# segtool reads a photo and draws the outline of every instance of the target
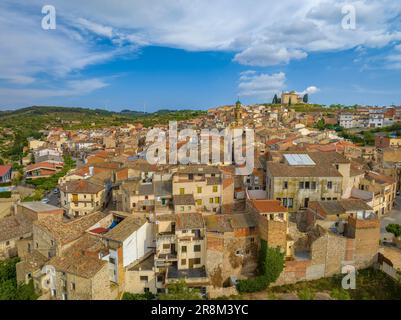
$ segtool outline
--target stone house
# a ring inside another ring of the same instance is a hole
[[[86,234],[76,242],[68,249],[64,253],[49,260],[43,268],[44,277],[44,281],[48,281],[48,290],[50,291],[51,299],[64,300],[111,300],[117,298],[118,290],[110,281],[109,274],[108,262],[102,258],[107,250],[100,238]]]
[[[289,212],[296,212],[300,209],[307,208],[310,201],[325,200],[336,200],[341,198],[344,190],[348,188],[350,173],[350,163],[345,157],[338,153],[334,152],[316,153],[318,152],[311,152],[309,153],[284,153],[279,157],[280,161],[267,161],[266,166],[266,190],[269,199],[277,200],[281,201],[282,205],[288,208]]]
[[[232,285],[233,278],[245,278],[254,275],[257,265],[256,261],[259,238],[257,227],[257,222],[253,215],[247,213],[233,214],[217,215],[205,216],[207,257],[206,264],[207,271],[210,279],[210,285],[215,288]]]
[[[76,217],[83,216],[102,209],[107,205],[107,195],[105,185],[94,182],[89,179],[80,180],[68,181],[60,186],[60,199],[62,207],[66,210],[67,214],[72,217]]]

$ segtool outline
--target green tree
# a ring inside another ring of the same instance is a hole
[[[0,300],[33,300],[37,299],[37,295],[35,293],[32,281],[28,284],[22,283],[17,285],[16,274],[16,265],[19,261],[19,258],[15,258],[11,259],[8,259],[0,262]]]
[[[263,266],[264,270],[263,274],[265,275],[269,284],[274,282],[277,280],[284,268],[284,255],[279,248],[270,248],[266,246],[267,248],[266,253],[265,262]]]
[[[168,293],[160,294],[159,297],[160,300],[200,300],[201,296],[198,290],[190,288],[187,285],[183,279],[179,279],[181,280],[175,282],[168,285],[167,288]]]
[[[125,292],[122,297],[122,300],[153,300],[155,299],[155,295],[150,292],[147,292],[143,294],[134,294],[126,292]]]
[[[323,131],[325,128],[325,120],[322,118],[318,120],[316,124],[316,127],[321,131]]]
[[[307,104],[309,100],[309,98],[308,94],[305,94],[303,97],[303,102]]]
[[[283,270],[284,266],[284,253],[281,252],[280,248],[270,248],[265,240],[261,240],[260,248],[258,258],[258,270],[259,276],[249,279],[244,280],[240,280],[237,285],[237,290],[240,292],[256,292],[261,291],[267,288],[271,283],[275,282]]]
[[[400,237],[401,235],[401,225],[399,224],[390,224],[386,226],[386,231],[391,233],[396,237]]]

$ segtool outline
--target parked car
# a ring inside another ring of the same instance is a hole
[[[41,202],[46,204],[50,202],[51,201],[47,198],[43,198],[41,201]]]
[[[59,193],[59,189],[57,188],[53,190],[54,195],[55,194],[58,194]]]

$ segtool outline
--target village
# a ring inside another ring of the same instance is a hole
[[[252,290],[245,286],[248,280],[260,277],[259,255],[265,246],[282,257],[283,267],[270,286],[285,285],[337,276],[350,266],[356,270],[371,268],[382,271],[395,281],[400,281],[401,261],[401,139],[396,128],[401,122],[401,107],[357,107],[353,109],[330,108],[314,111],[304,98],[293,92],[283,92],[281,99],[265,105],[243,105],[239,100],[233,105],[210,109],[203,115],[177,122],[178,129],[191,129],[201,137],[201,129],[236,130],[253,131],[255,140],[242,151],[252,150],[253,168],[247,176],[238,174],[234,161],[212,162],[212,153],[216,148],[224,160],[223,139],[208,143],[209,163],[149,163],[145,155],[151,144],[146,138],[148,131],[155,128],[169,132],[168,124],[156,124],[147,128],[139,124],[70,130],[56,127],[42,131],[42,138],[29,138],[25,151],[27,156],[21,159],[22,171],[13,170],[12,164],[0,164],[0,260],[19,258],[16,267],[17,282],[32,286],[39,299],[72,300],[121,299],[125,294],[154,296],[166,294],[173,283],[180,282],[199,293],[200,297],[211,299],[233,296]],[[366,130],[389,128],[374,133],[373,146],[362,143],[343,135],[344,129]],[[191,141],[178,141],[178,149]]]

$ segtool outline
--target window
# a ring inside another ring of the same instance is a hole
[[[287,207],[288,204],[287,199],[288,198],[283,198],[283,206],[286,207]]]
[[[181,188],[179,189],[180,195],[184,195],[185,193],[185,188]]]
[[[202,193],[202,187],[197,187],[197,193]]]
[[[199,258],[195,258],[194,260],[194,264],[201,264],[201,259]]]
[[[212,204],[213,204],[213,198],[209,198],[209,203]]]
[[[305,189],[310,189],[310,182],[308,181],[306,182],[305,183]]]
[[[299,182],[299,189],[304,189],[304,182]]]
[[[288,198],[288,208],[293,208],[293,198]]]
[[[10,245],[10,241],[6,241],[6,246],[9,246]]]
[[[188,252],[187,251],[187,247],[186,246],[182,246],[181,248],[181,252],[184,253]]]
[[[284,186],[283,187],[284,189],[288,189],[288,181],[284,181]]]
[[[163,244],[163,249],[170,249],[170,244]]]
[[[73,282],[71,282],[70,287],[71,285],[71,290],[75,291],[75,283]]]
[[[186,259],[181,259],[181,265],[186,265]]]
[[[196,202],[197,205],[200,206],[202,205],[202,199],[197,199]]]
[[[215,197],[215,202],[216,204],[220,203],[220,198],[219,197]]]
[[[213,187],[213,192],[218,192],[218,186],[216,185],[214,186]]]
[[[163,282],[164,278],[163,275],[158,275],[157,278],[158,283],[159,282]]]
[[[311,184],[311,188],[312,190],[316,190],[316,182],[312,181]]]
[[[185,211],[185,207],[183,206],[181,206],[181,211]]]
[[[193,174],[188,174],[188,178],[189,180],[193,180],[194,176]]]
[[[140,281],[148,282],[148,276],[140,276]]]
[[[148,293],[150,291],[148,287],[145,287],[144,289],[144,293]]]
[[[255,240],[252,236],[252,238],[250,238],[250,242],[253,243],[255,242]]]
[[[332,189],[333,183],[332,185],[332,181],[328,181],[327,183],[327,187],[328,189]]]
[[[194,252],[200,252],[201,250],[201,245],[194,245]]]

